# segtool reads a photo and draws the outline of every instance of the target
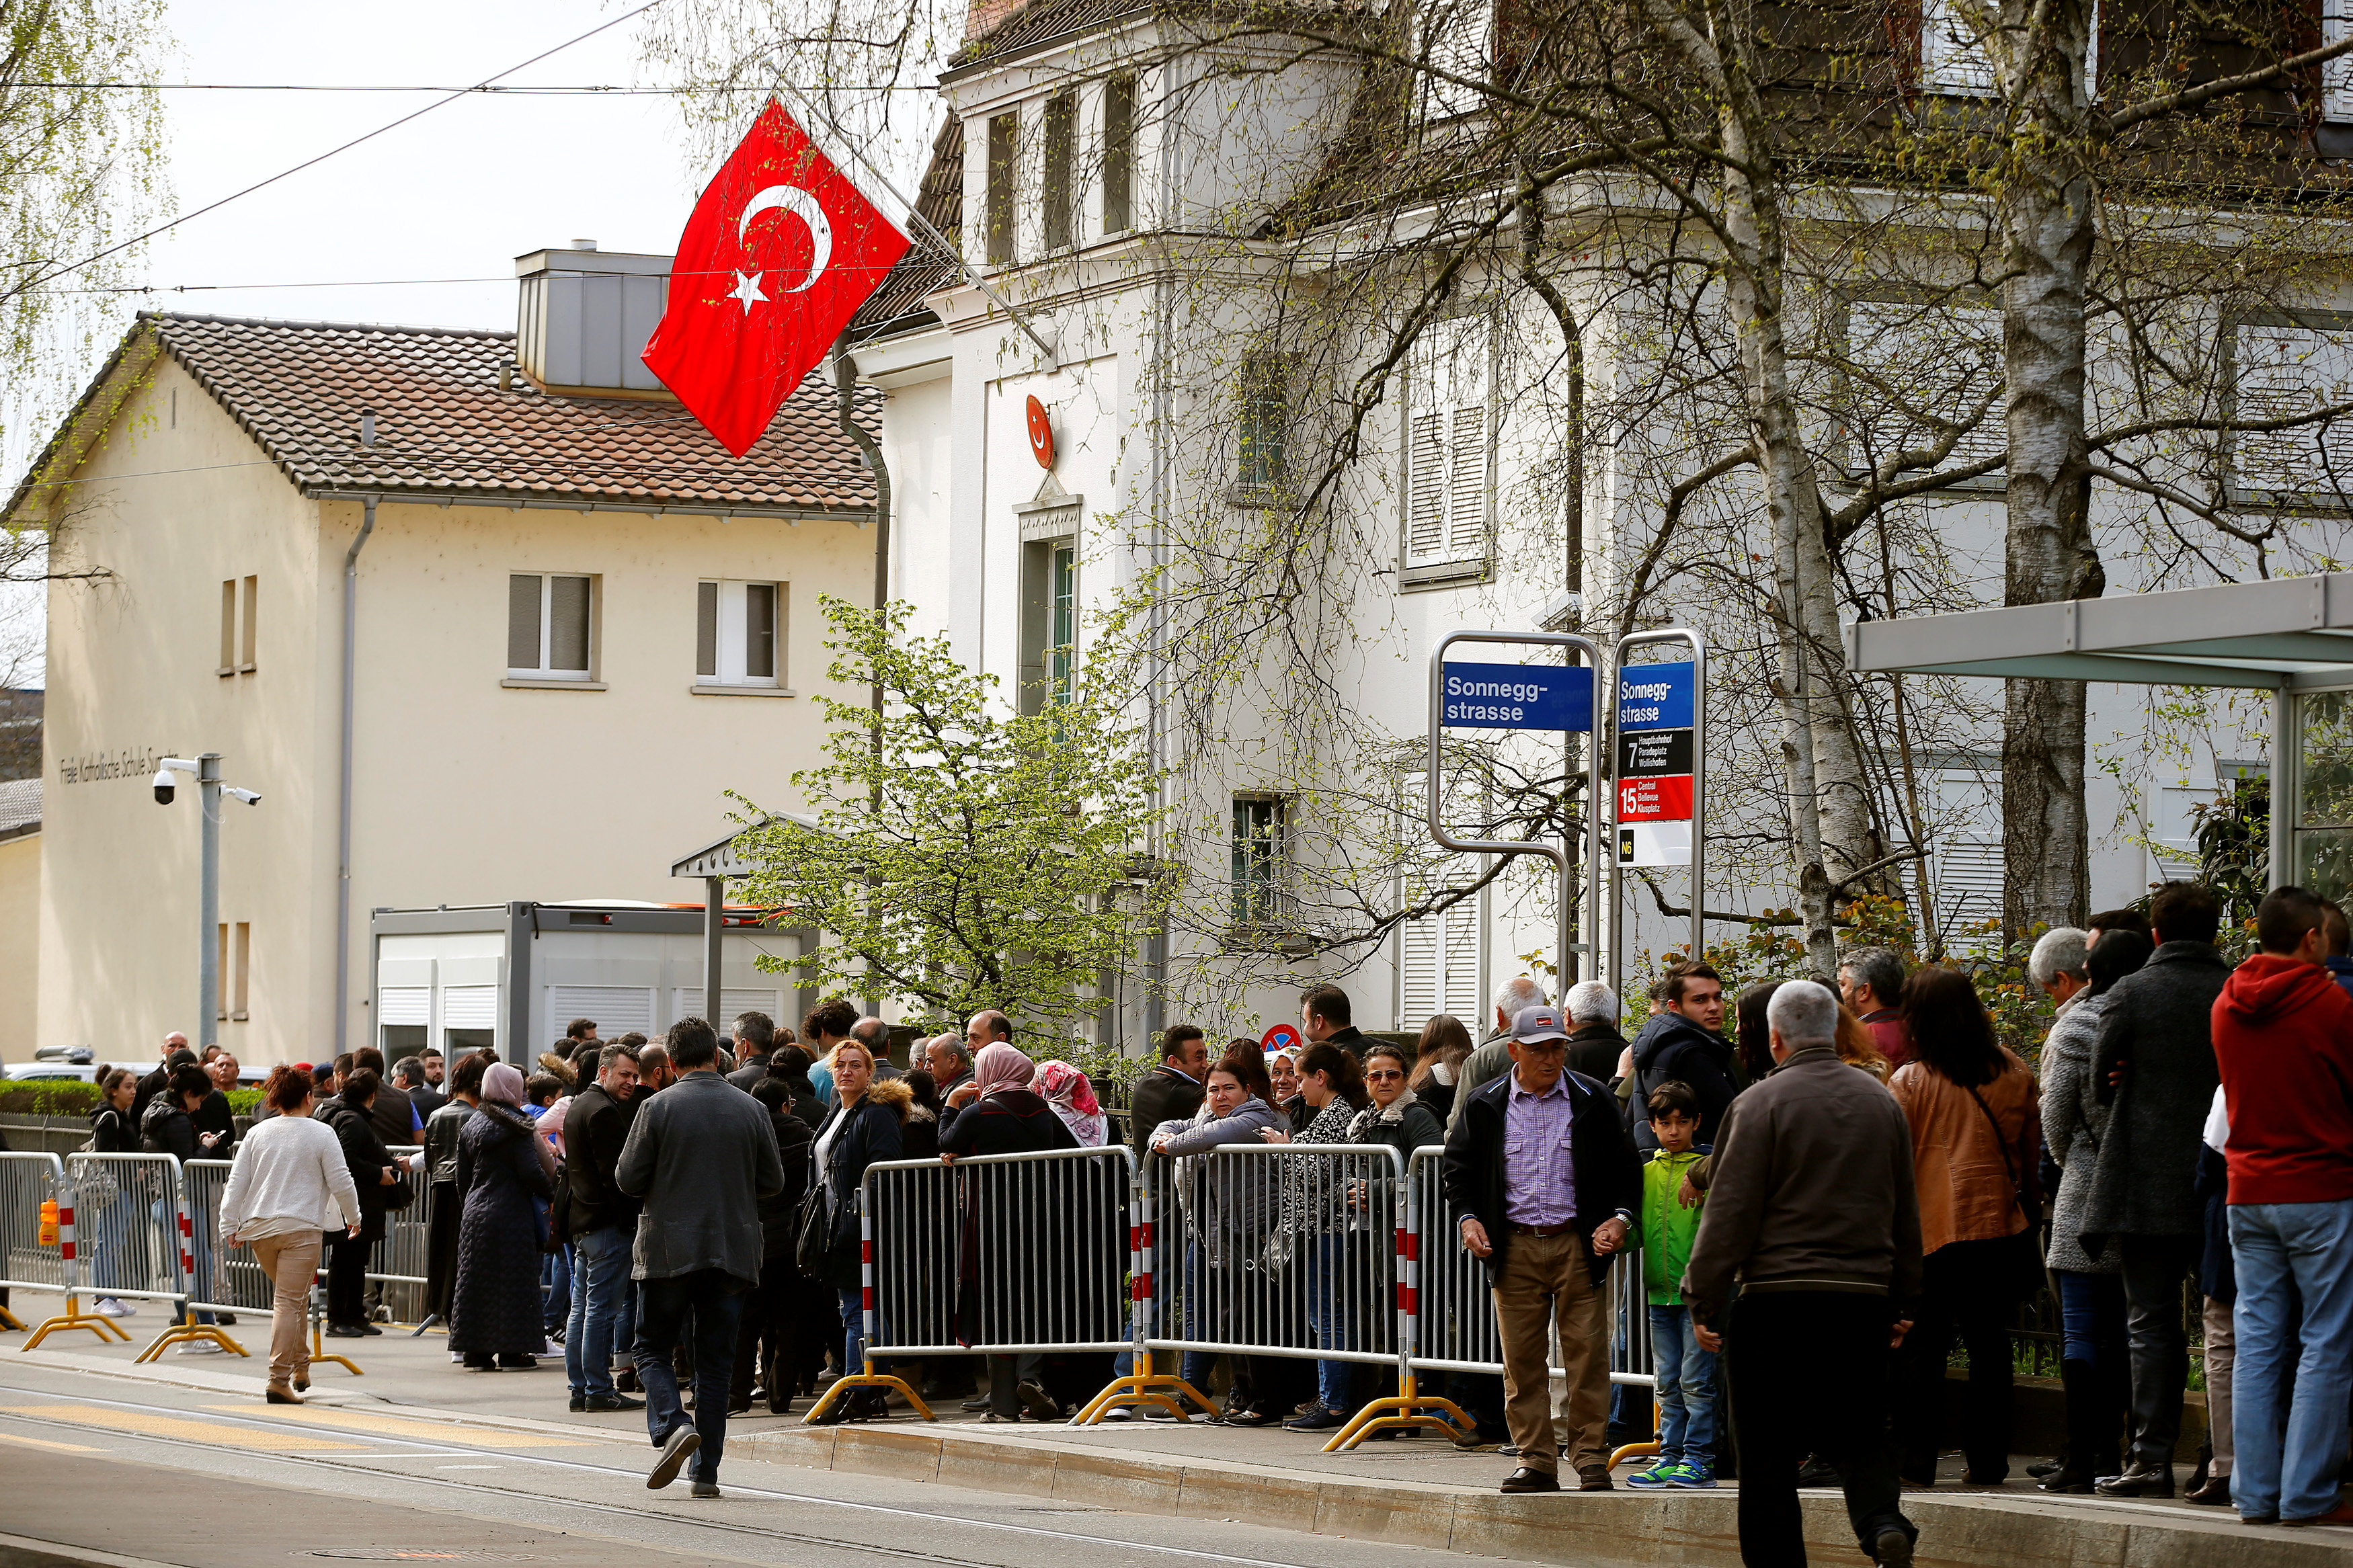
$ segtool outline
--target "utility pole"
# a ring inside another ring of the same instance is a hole
[[[199,975],[198,1053],[216,1042],[220,978],[218,929],[219,896],[219,824],[222,787],[219,752],[203,752],[196,758],[200,816]]]

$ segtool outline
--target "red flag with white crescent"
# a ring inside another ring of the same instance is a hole
[[[673,264],[665,313],[643,350],[642,360],[727,450],[740,458],[757,440],[786,397],[824,356],[849,319],[908,248],[910,241],[817,147],[774,98],[700,197],[682,234]]]

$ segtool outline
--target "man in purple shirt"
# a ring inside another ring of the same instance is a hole
[[[1563,1069],[1567,1034],[1556,1010],[1530,1006],[1514,1017],[1509,1048],[1514,1070],[1472,1091],[1449,1131],[1442,1167],[1442,1184],[1466,1249],[1487,1261],[1503,1346],[1507,1422],[1522,1464],[1503,1484],[1504,1492],[1558,1491],[1556,1443],[1550,1405],[1547,1339],[1556,1315],[1560,1360],[1568,1385],[1566,1448],[1584,1490],[1610,1490],[1606,1442],[1609,1357],[1604,1282],[1611,1258],[1630,1227],[1641,1193],[1640,1169],[1612,1095],[1602,1084]]]

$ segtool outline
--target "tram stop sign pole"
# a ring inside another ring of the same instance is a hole
[[[1588,838],[1583,858],[1588,880],[1582,906],[1589,921],[1598,912],[1605,844],[1600,796],[1602,748],[1599,713],[1602,661],[1599,644],[1572,633],[1460,631],[1443,637],[1431,654],[1427,769],[1427,821],[1434,843],[1451,852],[1541,855],[1553,860],[1558,868],[1557,932],[1558,991],[1564,991],[1575,971],[1571,953],[1597,954],[1595,942],[1571,943],[1570,933],[1577,858],[1568,842],[1458,839],[1447,828],[1441,811],[1441,740],[1447,729],[1499,729],[1558,732],[1563,738],[1564,771],[1573,769],[1574,734],[1588,735],[1586,771]],[[1582,666],[1472,663],[1448,659],[1449,650],[1461,644],[1567,648],[1583,658]]]
[[[1704,958],[1704,733],[1706,647],[1701,633],[1684,626],[1627,635],[1617,641],[1612,656],[1617,700],[1613,709],[1616,853],[1611,863],[1609,977],[1614,990],[1620,987],[1625,944],[1621,923],[1624,869],[1636,867],[1687,866],[1690,869],[1690,946],[1694,960]],[[1636,648],[1678,643],[1689,649],[1689,661],[1628,665],[1627,658]]]

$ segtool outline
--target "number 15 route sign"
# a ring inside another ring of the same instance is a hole
[[[1668,866],[1690,864],[1694,795],[1694,663],[1620,666],[1618,683],[1618,792],[1619,861],[1621,866]]]

